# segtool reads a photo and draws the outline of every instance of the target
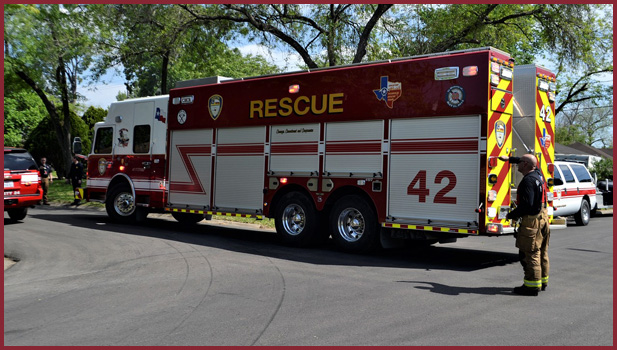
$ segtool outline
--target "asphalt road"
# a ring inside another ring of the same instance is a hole
[[[191,229],[180,226],[170,217],[149,217],[144,226],[111,224],[104,212],[79,208],[48,207],[32,209],[25,220],[11,225],[5,214],[4,253],[20,261],[4,272],[4,344],[9,346],[134,345],[212,346],[217,345],[369,345],[576,346],[613,345],[613,215],[593,218],[588,226],[553,230],[550,245],[551,271],[549,288],[535,298],[512,295],[511,288],[522,284],[523,276],[512,237],[467,237],[455,243],[420,249],[397,249],[361,256],[338,252],[331,245],[318,249],[290,248],[277,244],[272,232],[201,223]]]

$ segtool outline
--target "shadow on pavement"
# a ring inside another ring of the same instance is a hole
[[[456,243],[426,247],[381,250],[365,255],[350,254],[338,251],[330,240],[320,247],[310,248],[298,248],[285,246],[279,243],[274,232],[263,230],[226,227],[206,221],[190,226],[183,226],[170,217],[164,219],[162,215],[152,215],[144,223],[132,225],[118,224],[111,221],[104,212],[92,210],[77,210],[69,215],[63,210],[56,210],[52,207],[29,215],[37,219],[52,221],[92,230],[106,234],[123,234],[172,240],[189,244],[274,258],[320,265],[395,267],[414,269],[435,270],[471,271],[519,262],[518,253],[513,248],[511,252],[475,250],[457,247]],[[462,239],[475,239],[471,237]]]

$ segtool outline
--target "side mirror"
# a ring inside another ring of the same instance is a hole
[[[82,152],[82,145],[80,137],[75,137],[73,141],[72,148],[72,152],[75,154],[81,154]]]

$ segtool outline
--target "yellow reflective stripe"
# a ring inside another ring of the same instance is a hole
[[[541,280],[534,281],[524,280],[524,285],[528,287],[541,287]]]
[[[545,284],[548,282],[549,276],[545,276],[547,277],[542,277],[542,283]]]

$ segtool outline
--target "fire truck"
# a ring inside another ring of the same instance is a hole
[[[344,251],[363,252],[391,239],[420,239],[430,243],[455,241],[459,237],[509,234],[513,229],[506,216],[510,209],[512,176],[509,165],[496,157],[513,154],[513,93],[514,61],[507,52],[489,47],[257,77],[224,80],[220,77],[179,83],[168,95],[113,102],[105,121],[95,124],[95,138],[88,159],[87,200],[104,202],[109,216],[119,222],[143,221],[149,212],[170,212],[180,223],[194,223],[212,215],[274,219],[277,234],[284,243],[299,246],[312,245],[330,237]],[[553,138],[552,105],[544,98],[543,78],[538,76],[538,93],[551,109],[544,109],[544,126],[535,132]],[[552,150],[541,159],[552,161]],[[546,108],[535,99],[534,108]],[[547,177],[550,168],[542,165]]]

